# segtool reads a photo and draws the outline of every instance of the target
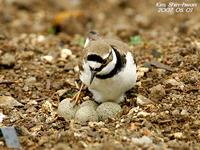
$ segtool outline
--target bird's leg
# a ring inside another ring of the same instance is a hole
[[[75,100],[75,105],[79,103],[80,102],[80,98],[79,98],[82,90],[84,86],[84,84],[82,82],[79,90],[74,96],[73,95],[72,101]]]

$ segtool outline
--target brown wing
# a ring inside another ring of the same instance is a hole
[[[114,46],[120,53],[126,55],[127,52],[130,51],[129,46],[125,43],[121,41],[113,39],[104,39],[104,41],[110,45]]]

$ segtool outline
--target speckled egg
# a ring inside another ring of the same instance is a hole
[[[77,111],[79,107],[76,105],[75,104],[73,100],[72,103],[70,98],[65,98],[67,99],[62,100],[59,104],[57,112],[58,112],[58,114],[66,120],[69,120],[74,119],[76,111]]]
[[[103,103],[97,107],[97,110],[96,110],[98,114],[100,120],[104,121],[105,120],[109,118],[114,118],[118,116],[122,113],[122,109],[120,105],[116,103],[110,102],[105,102]]]
[[[85,123],[91,121],[96,122],[94,121],[98,121],[98,115],[96,111],[93,107],[89,106],[82,106],[84,107],[80,107],[80,109],[78,109],[75,115],[75,120],[82,122],[80,123]]]
[[[94,108],[96,111],[96,109],[98,105],[97,103],[91,100],[86,100],[88,101],[85,101],[79,106],[82,107],[86,106]]]

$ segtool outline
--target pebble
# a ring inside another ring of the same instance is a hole
[[[193,120],[193,125],[198,126],[200,126],[200,120],[195,120],[194,122]]]
[[[130,109],[127,115],[132,115],[134,113],[138,113],[140,111],[140,107],[138,106],[136,107],[132,107],[134,108]]]
[[[98,127],[103,127],[105,124],[105,122],[100,121],[98,122],[89,122],[88,125],[89,127],[93,128],[97,126]]]
[[[200,129],[197,130],[198,138],[200,138]]]
[[[145,73],[149,71],[149,68],[145,67],[138,67],[137,76],[137,78],[142,78],[145,74]]]
[[[24,85],[22,89],[22,90],[26,92],[30,90],[29,89],[28,85]]]
[[[59,143],[54,146],[53,149],[54,150],[72,150],[69,145],[70,144],[66,143],[62,142],[64,143]]]
[[[166,80],[165,84],[167,85],[165,86],[171,87],[175,86],[180,88],[182,91],[184,88],[184,83],[183,82],[179,82],[175,79],[170,79]]]
[[[165,83],[170,86],[176,86],[180,85],[180,83],[174,79],[168,79],[168,81],[167,79]]]
[[[143,15],[136,15],[135,18],[135,20],[140,27],[145,28],[149,27],[150,25],[150,20],[148,19],[149,18]]]
[[[67,98],[63,100],[59,103],[58,107],[58,111],[57,109],[59,115],[62,117],[67,121],[72,120],[70,119],[74,119],[76,111],[77,111],[78,107],[76,104],[76,107],[74,101],[72,101],[72,103],[70,98]]]
[[[114,118],[118,116],[119,115],[121,115],[122,111],[122,109],[120,105],[116,103],[110,102],[105,102],[103,103],[97,107],[97,110],[96,110],[99,116],[99,119],[103,121],[109,118]]]
[[[176,109],[172,111],[172,115],[176,116],[179,115],[179,111],[180,110]]]
[[[200,51],[200,42],[196,41],[195,40],[194,44],[197,50]]]
[[[37,38],[37,42],[44,42],[46,38],[44,38],[46,37],[42,35],[38,35]]]
[[[33,77],[29,77],[24,81],[27,83],[35,83],[36,81],[36,77],[32,76]]]
[[[14,98],[10,96],[0,96],[0,107],[6,107],[11,108],[17,106],[23,106],[23,104],[19,102]]]
[[[83,100],[85,100],[85,101],[90,99],[90,97],[89,96],[85,96],[84,98],[83,96]]]
[[[144,96],[139,94],[138,95],[136,101],[137,105],[144,106],[152,103],[152,101]]]
[[[3,120],[6,116],[1,112],[0,113],[0,122],[1,124]]]
[[[150,116],[150,113],[143,111],[140,112],[136,115],[139,117],[145,117]]]
[[[47,63],[52,63],[54,58],[52,57],[54,56],[48,55],[44,56],[43,56],[40,58],[44,61],[49,62]]]
[[[159,84],[155,86],[150,89],[150,98],[154,101],[158,101],[162,99],[166,94],[165,90],[161,84]]]
[[[9,53],[5,53],[1,58],[1,60],[0,64],[2,64],[2,65],[10,67],[14,65],[16,61],[15,56]]]
[[[78,73],[80,70],[78,65],[74,67],[74,71]]]
[[[65,49],[61,49],[61,51],[60,55],[62,59],[65,59],[72,55],[72,51],[70,49],[64,48]]]
[[[53,111],[53,107],[51,103],[49,101],[45,101],[42,105],[42,111],[45,112],[52,112]]]
[[[2,40],[6,39],[6,36],[5,35],[0,33],[0,40]]]
[[[68,90],[66,89],[63,89],[56,91],[56,95],[57,93],[59,97],[61,97],[66,93],[67,93]]]
[[[80,123],[93,122],[97,122],[98,120],[98,115],[94,108],[90,106],[84,106],[80,107],[80,109],[78,109],[75,115],[75,120],[82,122]]]
[[[149,145],[153,143],[152,139],[151,138],[147,136],[142,136],[144,137],[136,138],[132,138],[132,142],[135,144],[140,146],[145,145]]]
[[[175,138],[179,139],[183,138],[183,133],[181,132],[177,132],[173,134]]]
[[[188,116],[189,114],[187,110],[183,109],[180,114],[183,116]]]
[[[166,70],[164,69],[159,68],[155,70],[158,75],[158,76],[162,76],[166,74]]]

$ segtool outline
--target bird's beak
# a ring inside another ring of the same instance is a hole
[[[97,72],[93,70],[92,69],[91,74],[90,84],[92,84],[92,83]]]
[[[90,42],[90,40],[91,39],[87,38],[84,45],[84,48],[86,48]]]

